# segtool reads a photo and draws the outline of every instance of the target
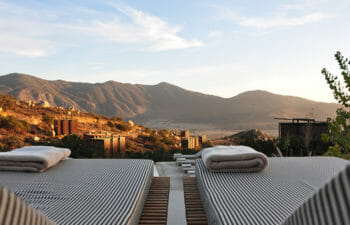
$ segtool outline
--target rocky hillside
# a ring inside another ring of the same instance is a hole
[[[250,130],[245,130],[230,136],[228,136],[218,139],[212,141],[212,144],[217,145],[242,145],[249,146],[256,150],[264,153],[269,156],[281,156],[281,155],[280,151],[276,148],[277,144],[277,141],[262,131],[258,129],[252,129]]]
[[[248,140],[252,142],[257,142],[261,141],[262,142],[272,140],[274,139],[262,131],[258,129],[249,129],[251,130],[247,130],[239,132],[230,136],[226,136],[212,141],[216,145],[237,145]]]
[[[221,129],[248,129],[252,128],[271,129],[276,129],[277,122],[272,119],[276,117],[312,117],[318,120],[324,120],[328,117],[333,116],[338,105],[313,101],[297,97],[278,95],[263,91],[249,91],[230,98],[225,98],[189,91],[167,83],[162,83],[155,85],[126,84],[113,81],[102,83],[87,83],[69,82],[60,80],[50,81],[27,75],[15,73],[7,75],[0,76],[0,94],[10,94],[21,100],[47,101],[51,105],[55,106],[72,107],[82,111],[111,116],[117,115],[126,119],[131,119],[136,122],[151,127]]]

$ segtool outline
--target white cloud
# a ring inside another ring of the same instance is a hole
[[[2,52],[20,56],[29,57],[39,57],[46,56],[52,52],[54,48],[53,42],[41,37],[47,33],[44,29],[48,27],[42,23],[35,20],[34,18],[38,18],[36,13],[32,11],[18,6],[0,1],[0,52]]]
[[[27,57],[39,57],[48,55],[53,49],[52,43],[46,40],[35,39],[26,37],[21,37],[17,35],[9,33],[1,33],[0,38],[0,52],[4,52]]]
[[[255,28],[262,29],[277,27],[295,26],[299,26],[307,24],[312,23],[318,22],[325,19],[329,17],[328,15],[320,13],[314,13],[310,14],[298,17],[292,17],[280,16],[272,18],[263,18],[253,17],[251,18],[247,17],[239,18],[237,22],[238,22],[238,24],[242,26],[246,26]]]
[[[214,7],[220,10],[220,16],[224,19],[231,20],[240,26],[245,27],[249,27],[257,29],[268,29],[272,28],[285,27],[302,26],[307,24],[316,23],[331,17],[331,15],[324,13],[320,13],[325,10],[318,9],[314,3],[301,1],[303,2],[292,4],[284,4],[279,6],[276,11],[270,12],[268,17],[264,16],[259,17],[255,16],[244,16],[238,15],[232,10],[228,8],[224,8],[219,6]],[[315,8],[310,7],[314,6]]]
[[[213,31],[208,34],[208,37],[213,38],[218,38],[222,36],[222,31],[218,30],[214,31]]]
[[[105,13],[101,11],[82,10],[81,7],[71,8],[69,14],[75,17],[68,22],[63,23],[56,18],[66,17],[66,12],[58,9],[47,12],[48,10],[34,9],[4,2],[0,0],[0,52],[3,52],[28,57],[39,57],[46,56],[53,52],[53,49],[58,49],[68,45],[84,45],[92,40],[88,38],[94,37],[93,42],[97,41],[127,44],[135,44],[131,47],[144,50],[153,51],[161,51],[203,46],[203,43],[197,40],[185,39],[178,34],[183,27],[171,25],[160,18],[143,12],[127,6],[108,6],[118,10],[113,13]],[[79,38],[79,42],[75,41]]]
[[[102,37],[112,42],[121,43],[138,43],[146,45],[146,49],[153,51],[161,51],[179,49],[183,49],[193,47],[198,47],[203,45],[203,43],[197,40],[187,40],[179,36],[178,34],[182,29],[182,27],[169,25],[167,22],[155,16],[149,15],[143,12],[127,6],[114,6],[117,10],[125,15],[130,21],[129,23],[122,23],[116,15],[112,20],[105,22],[106,21],[95,20],[90,24],[82,26],[72,26],[72,28],[88,32],[90,34]]]

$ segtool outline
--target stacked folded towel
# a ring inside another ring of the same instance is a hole
[[[266,155],[251,148],[247,146],[214,146],[216,147],[207,148],[202,150],[202,159],[207,168],[215,172],[259,172],[265,169],[268,165],[268,159]]]
[[[62,160],[66,159],[70,155],[71,151],[66,148],[60,148],[49,146],[29,146],[25,147],[19,148],[9,152],[0,152],[0,170],[26,171],[37,172],[42,172],[51,167],[55,165]]]
[[[194,159],[201,158],[202,151],[198,151],[197,153],[193,154],[187,154],[183,155],[182,153],[175,153],[173,156],[173,157],[175,160],[179,158]]]

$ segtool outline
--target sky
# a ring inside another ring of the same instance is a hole
[[[336,75],[340,73],[334,57],[335,51],[340,51],[346,56],[350,56],[350,12],[350,0],[285,0],[249,0],[245,1],[233,0],[191,0],[161,1],[157,0],[137,1],[71,0],[7,0],[0,0],[0,75],[16,72],[34,75],[47,80],[63,80],[94,83],[112,80],[125,83],[152,84],[167,82],[191,90],[224,97],[231,97],[245,91],[254,90],[264,90],[279,94],[298,96],[318,101],[334,102],[332,94],[320,71],[324,66]]]

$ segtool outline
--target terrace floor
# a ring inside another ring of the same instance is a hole
[[[160,177],[165,176],[170,177],[170,189],[168,207],[167,225],[187,225],[186,218],[185,203],[184,196],[183,183],[183,179],[184,175],[181,167],[177,166],[175,162],[157,162],[156,165],[157,170]]]

